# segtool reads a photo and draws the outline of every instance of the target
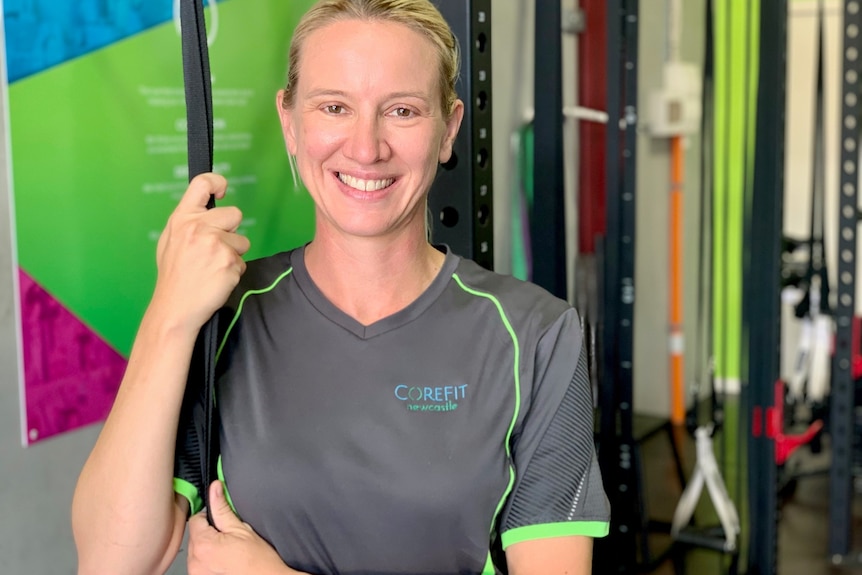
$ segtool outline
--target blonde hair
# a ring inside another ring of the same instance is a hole
[[[428,0],[319,0],[302,18],[294,31],[289,51],[288,77],[282,105],[286,109],[292,108],[296,97],[296,88],[300,71],[299,66],[303,44],[311,33],[331,23],[347,20],[381,21],[398,23],[404,25],[428,38],[435,46],[439,59],[439,81],[441,100],[441,111],[448,120],[457,99],[455,85],[460,72],[460,50],[457,40],[448,24],[434,5]]]

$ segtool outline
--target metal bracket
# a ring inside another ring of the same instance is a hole
[[[561,29],[564,34],[574,35],[582,33],[586,30],[586,15],[584,11],[579,8],[563,10],[562,17],[562,24]]]

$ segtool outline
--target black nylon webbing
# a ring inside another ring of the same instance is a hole
[[[212,171],[213,159],[213,123],[211,81],[206,30],[203,8],[203,0],[181,0],[180,11],[184,83],[187,114],[188,167],[190,180],[199,174]],[[202,379],[205,415],[202,433],[201,457],[202,497],[206,509],[209,523],[214,525],[208,500],[208,487],[217,475],[215,467],[218,453],[217,441],[218,437],[217,413],[214,408],[215,362],[218,328],[216,314],[202,327],[203,354]],[[215,207],[214,196],[207,203],[208,208]]]
[[[202,0],[182,0],[180,8],[182,35],[182,50],[187,119],[189,179],[212,170],[213,158],[213,123],[210,72],[206,30]],[[211,200],[209,208],[215,203]]]
[[[705,33],[702,97],[700,168],[700,178],[701,194],[699,216],[698,254],[700,259],[697,275],[697,283],[698,287],[694,376],[695,380],[691,395],[693,407],[686,412],[686,426],[692,437],[699,424],[698,406],[701,394],[701,382],[704,375],[704,368],[709,362],[705,357],[712,353],[712,319],[711,307],[713,287],[712,282],[707,279],[713,264],[712,225],[713,180],[714,166],[714,44],[713,0],[706,0]],[[716,422],[714,373],[711,367],[706,375],[710,383],[710,418],[719,430],[720,422]]]
[[[824,69],[825,13],[823,0],[819,0],[817,8],[818,32],[816,92],[814,116],[814,138],[812,169],[812,181],[808,279],[809,285],[816,274],[820,279],[820,295],[819,312],[829,314],[829,285],[826,267],[825,238],[825,194],[824,125]]]

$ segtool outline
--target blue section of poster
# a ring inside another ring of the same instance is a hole
[[[88,53],[173,19],[175,0],[2,0],[5,25],[8,80],[11,83],[56,65]]]

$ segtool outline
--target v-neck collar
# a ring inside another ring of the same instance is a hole
[[[434,246],[445,254],[443,265],[432,282],[420,296],[404,308],[367,326],[358,321],[333,304],[320,290],[308,273],[304,258],[305,246],[295,249],[290,257],[293,274],[299,288],[315,309],[331,321],[362,339],[369,339],[398,328],[414,320],[430,307],[443,292],[456,269],[459,259],[446,245]]]

